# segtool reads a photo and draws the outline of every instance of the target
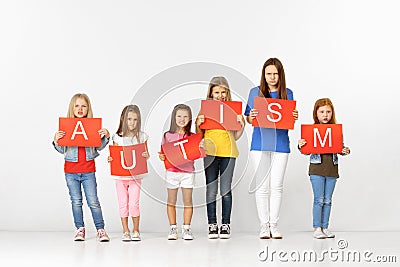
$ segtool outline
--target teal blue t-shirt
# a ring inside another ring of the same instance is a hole
[[[284,129],[263,128],[257,127],[253,127],[252,141],[250,150],[263,151],[279,152],[286,153],[290,153],[290,143],[288,135],[288,130]],[[254,98],[259,96],[259,87],[255,87],[250,90],[248,99],[244,115],[248,117],[250,110],[254,108]],[[288,100],[293,100],[293,93],[288,87],[287,90]],[[271,97],[277,99],[277,92],[270,92]]]

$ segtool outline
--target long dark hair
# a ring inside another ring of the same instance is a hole
[[[189,114],[189,121],[188,123],[183,129],[185,133],[184,135],[186,136],[190,136],[191,134],[192,115],[191,109],[188,105],[182,104],[177,104],[174,108],[172,112],[171,118],[170,127],[168,131],[164,133],[164,140],[166,137],[166,133],[176,133],[178,129],[178,127],[176,123],[176,114],[178,110],[184,110],[188,112]]]
[[[138,142],[139,143],[140,143],[140,139],[141,121],[141,116],[139,108],[137,105],[128,105],[123,109],[120,117],[120,121],[118,129],[116,133],[121,137],[126,136],[129,131],[128,126],[126,122],[127,118],[129,112],[132,112],[136,114],[138,118],[137,124],[133,134],[136,138]]]
[[[278,85],[277,83],[278,91],[278,98],[281,99],[287,100],[288,99],[287,94],[285,76],[285,74],[283,66],[280,60],[276,58],[269,58],[264,64],[262,70],[262,72],[260,84],[260,96],[266,97],[267,98],[271,98],[271,96],[269,92],[269,88],[265,78],[265,68],[270,65],[274,65],[277,69],[278,73]]]

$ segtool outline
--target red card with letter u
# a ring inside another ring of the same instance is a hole
[[[320,154],[341,153],[343,147],[342,128],[342,124],[312,124],[310,125],[301,125],[301,138],[306,140],[307,143],[301,148],[301,153],[306,154]]]
[[[101,138],[98,132],[101,128],[102,122],[102,118],[59,118],[59,130],[64,131],[66,135],[58,140],[58,146],[68,146],[91,147],[101,147]]]
[[[240,115],[242,112],[242,102],[236,101],[229,101],[207,100],[201,100],[201,111],[205,118],[205,121],[200,126],[201,129],[216,129],[233,130],[237,130],[241,129],[241,125],[237,120],[237,115]]]
[[[288,129],[294,129],[294,121],[293,112],[296,107],[296,101],[292,100],[286,100],[270,98],[259,97],[255,97],[254,102],[254,108],[257,110],[258,114],[256,118],[252,120],[252,125],[255,126],[265,128]]]
[[[110,155],[113,159],[110,163],[111,171],[111,175],[120,176],[130,176],[144,174],[148,172],[147,162],[146,158],[142,156],[142,153],[146,151],[146,146],[145,142],[140,144],[133,145],[127,146],[109,146],[110,151]]]
[[[205,152],[203,148],[198,146],[202,140],[201,134],[195,134],[185,138],[171,142],[163,144],[161,148],[162,153],[165,154],[166,159],[164,160],[165,168],[168,169],[173,167],[177,167],[181,165],[197,159],[205,157]]]

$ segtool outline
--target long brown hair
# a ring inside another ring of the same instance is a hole
[[[192,115],[191,109],[188,105],[182,104],[177,104],[174,108],[172,112],[170,124],[170,127],[168,131],[164,133],[164,139],[166,138],[166,134],[167,132],[172,133],[176,133],[178,129],[178,127],[176,123],[176,114],[178,110],[184,110],[188,112],[189,114],[189,119],[188,123],[183,129],[185,133],[184,135],[186,136],[190,136],[191,134]]]
[[[212,99],[212,92],[214,87],[220,86],[226,88],[226,101],[230,101],[232,100],[229,86],[228,82],[226,78],[221,76],[216,76],[218,77],[213,77],[210,82],[209,85],[207,93],[207,99]]]
[[[270,65],[274,65],[277,69],[278,73],[278,82],[277,86],[278,90],[278,98],[281,99],[287,100],[288,99],[287,94],[285,76],[285,74],[283,66],[280,60],[276,58],[269,58],[264,64],[262,70],[262,72],[260,84],[260,96],[266,97],[267,98],[271,98],[271,96],[269,92],[269,88],[265,78],[265,68]]]
[[[140,142],[141,121],[141,114],[138,106],[136,105],[127,105],[122,111],[120,118],[120,122],[116,133],[121,137],[127,136],[127,135],[129,131],[127,123],[127,119],[129,112],[132,112],[136,114],[138,119],[137,122],[136,128],[134,130],[133,134],[136,138],[139,144]]]
[[[330,99],[328,98],[321,98],[323,99],[318,99],[315,103],[313,113],[313,117],[315,125],[320,123],[317,116],[317,112],[320,107],[326,106],[326,105],[331,107],[332,111],[332,115],[331,120],[327,123],[330,124],[336,124],[335,111],[332,103]]]
[[[93,113],[91,103],[89,98],[86,94],[82,93],[77,93],[72,97],[70,101],[68,110],[67,114],[67,118],[73,118],[75,117],[74,112],[74,107],[77,99],[81,98],[81,99],[85,100],[88,106],[88,110],[86,118],[93,118]]]

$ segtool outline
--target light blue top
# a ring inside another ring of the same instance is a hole
[[[290,153],[290,143],[288,135],[288,130],[284,129],[264,128],[257,127],[253,127],[252,141],[250,150],[263,151],[279,152],[286,153]],[[254,108],[254,98],[259,96],[259,86],[255,87],[250,90],[246,108],[244,115],[248,117],[250,110]],[[293,100],[293,93],[288,87],[287,90],[288,100]],[[275,92],[270,92],[271,97],[277,99],[278,93],[277,91]]]

